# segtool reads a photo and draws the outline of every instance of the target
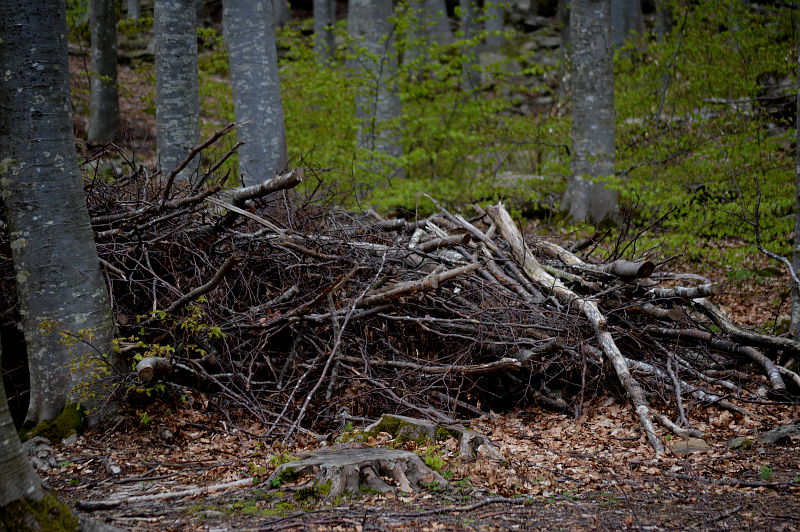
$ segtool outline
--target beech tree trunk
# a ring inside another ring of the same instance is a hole
[[[63,345],[61,334],[92,335],[91,343],[99,353],[109,353],[113,326],[107,289],[101,273],[75,153],[69,97],[65,7],[64,0],[0,0],[0,73],[0,101],[3,107],[0,113],[0,179],[16,276],[18,296],[29,360],[31,390],[26,425],[56,418],[66,405],[79,399],[76,388],[92,370],[77,363],[92,349],[79,342],[72,347]],[[41,327],[47,322],[55,324],[49,331]]]
[[[621,47],[632,33],[644,33],[644,22],[640,0],[612,0],[611,18],[612,32],[612,41],[615,48]]]
[[[364,169],[374,175],[399,177],[403,174],[394,162],[383,156],[394,158],[403,155],[397,128],[390,127],[390,122],[399,118],[401,114],[401,104],[396,88],[397,59],[393,43],[393,26],[389,19],[393,13],[392,0],[350,0],[348,15],[348,32],[355,41],[358,48],[359,59],[351,65],[364,80],[356,97],[356,109],[360,122],[357,141],[359,147],[375,153]]]
[[[156,90],[156,116],[158,165],[164,177],[181,163],[200,139],[198,81],[196,19],[196,5],[194,0],[155,0],[154,12]],[[199,166],[199,159],[195,158],[179,175],[179,179],[188,182]]]
[[[484,23],[485,29],[487,33],[486,42],[486,49],[492,51],[498,51],[504,41],[503,36],[496,34],[504,30],[504,26],[505,9],[502,0],[488,0],[485,5],[485,13],[486,19]]]
[[[480,11],[476,0],[459,0],[461,31],[463,39],[467,40],[474,39],[480,30],[478,22]],[[464,49],[465,58],[462,76],[462,89],[465,91],[472,91],[480,86],[480,73],[477,69],[478,64],[477,49],[477,45],[469,45]]]
[[[615,126],[613,77],[613,52],[610,21],[611,11],[610,0],[573,0],[570,16],[570,32],[572,67],[572,131],[573,149],[571,165],[572,176],[562,202],[562,209],[568,211],[570,218],[576,221],[589,221],[597,223],[615,216],[618,206],[618,193],[605,187],[601,179],[614,174]]]
[[[127,0],[127,18],[132,19],[137,19],[141,17],[141,0]]]
[[[800,274],[800,90],[798,90],[797,99],[796,119],[797,143],[796,150],[795,213],[795,225],[793,243],[793,248],[792,265],[795,272]],[[796,285],[793,285],[792,294],[791,327],[792,336],[800,342],[800,291]],[[800,45],[798,45],[798,72],[800,72]],[[798,89],[800,89],[800,78],[798,81]],[[800,30],[800,21],[797,28]]]
[[[278,75],[278,65],[273,16],[270,0],[227,0],[224,4],[224,31],[228,46],[236,122],[242,124],[237,132],[244,145],[239,148],[239,167],[243,185],[252,185],[263,181],[284,170],[287,164],[287,154],[284,119]]]
[[[315,50],[320,59],[324,61],[330,59],[335,49],[334,31],[333,30],[336,20],[336,4],[335,0],[314,0],[313,7],[313,28],[315,39]]]
[[[0,379],[0,508],[4,507],[14,500],[25,498],[39,500],[45,495],[40,480],[24,454],[8,406],[2,377]],[[2,358],[2,344],[0,344],[0,361]]]
[[[446,4],[444,0],[422,0],[417,2],[421,11],[420,17],[420,22],[424,27],[424,33],[430,41],[440,44],[449,44],[453,42],[453,34],[447,14]]]
[[[656,8],[654,29],[656,37],[658,41],[663,41],[672,29],[673,21],[672,12],[668,4],[668,0],[656,0],[655,4]]]
[[[90,11],[91,51],[93,72],[91,78],[90,117],[88,127],[88,143],[97,145],[113,141],[117,137],[119,128],[119,104],[117,82],[117,35],[116,31],[117,21],[116,1],[112,0],[90,0]]]
[[[288,0],[272,0],[273,8],[273,12],[270,17],[271,24],[273,24],[273,31],[283,26],[288,23],[291,17],[291,13]]]

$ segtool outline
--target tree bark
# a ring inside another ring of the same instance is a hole
[[[797,128],[796,164],[795,197],[795,222],[793,244],[792,266],[795,272],[800,273],[800,91],[798,91],[797,98]],[[792,287],[791,334],[795,340],[800,341],[800,290],[794,282]],[[800,70],[800,45],[798,45],[798,67]],[[798,88],[800,88],[800,80],[798,80]],[[800,21],[797,28],[800,29]]]
[[[469,40],[474,39],[480,30],[477,19],[479,18],[480,10],[476,0],[459,0],[462,39]],[[467,45],[464,50],[465,57],[462,76],[461,85],[463,90],[468,92],[474,90],[480,86],[480,73],[477,69],[478,65],[477,46],[473,45]]]
[[[314,0],[313,7],[313,28],[315,39],[315,51],[321,60],[326,61],[330,59],[335,49],[334,31],[333,30],[336,20],[336,4],[335,0]]]
[[[283,171],[288,161],[284,119],[278,75],[277,51],[270,0],[227,0],[223,6],[224,30],[230,56],[230,65],[236,120],[241,124],[238,130],[239,139],[245,143],[239,150],[239,170],[242,177],[242,184],[246,186],[259,183]]]
[[[654,27],[656,38],[659,42],[663,42],[672,29],[673,23],[672,11],[671,10],[667,0],[656,0],[656,6],[655,23]]]
[[[69,97],[65,7],[63,0],[32,2],[25,0],[0,0],[0,43],[0,97],[3,107],[0,117],[0,181],[15,268],[19,301],[29,360],[31,390],[26,425],[56,418],[66,405],[79,399],[75,389],[93,370],[80,364],[86,352],[109,353],[113,327],[108,294],[100,269],[75,153]],[[62,342],[62,334],[90,338],[91,348],[80,342],[70,348]],[[44,331],[41,326],[49,321],[54,327]]]
[[[396,88],[397,59],[393,42],[393,26],[389,19],[393,13],[392,0],[350,0],[348,15],[348,32],[359,48],[359,60],[351,65],[364,80],[356,95],[356,110],[360,122],[357,141],[359,147],[373,153],[363,170],[375,176],[402,177],[402,173],[394,160],[402,155],[398,129],[389,125],[401,116],[401,104]]]
[[[137,19],[141,17],[141,0],[127,0],[127,18],[132,19]]]
[[[487,33],[486,42],[486,49],[492,51],[498,51],[504,42],[503,36],[497,33],[503,31],[505,26],[504,22],[505,12],[504,4],[499,0],[490,0],[485,3],[485,16],[487,17],[484,23],[484,26]]]
[[[158,166],[164,176],[180,164],[198,141],[200,136],[196,26],[196,8],[194,0],[155,0],[154,12],[156,90],[156,115]],[[188,182],[199,166],[199,160],[195,158],[178,176],[179,180]]]
[[[611,10],[610,0],[573,0],[570,18],[570,31],[572,66],[572,98],[573,106],[572,129],[573,150],[572,159],[572,176],[562,202],[562,209],[568,211],[570,218],[576,221],[600,222],[615,215],[618,207],[618,193],[605,187],[602,182],[592,182],[614,174],[615,126],[613,77],[613,52],[611,40],[610,20]]]
[[[273,9],[270,18],[270,22],[273,26],[273,31],[283,26],[288,23],[291,17],[291,13],[288,0],[272,0],[272,7]]]
[[[612,36],[612,41],[615,48],[621,47],[632,33],[644,33],[644,22],[640,0],[612,0],[611,14]]]
[[[117,13],[115,0],[91,0],[90,5],[91,52],[93,70],[91,80],[90,117],[88,127],[88,143],[97,145],[113,141],[117,138],[119,127],[119,104],[117,82],[117,60],[116,39]]]
[[[421,8],[420,23],[427,25],[424,32],[428,37],[430,41],[440,44],[450,44],[453,40],[453,35],[447,13],[446,5],[444,0],[421,0]]]

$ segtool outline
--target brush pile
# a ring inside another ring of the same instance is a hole
[[[111,182],[91,178],[87,186],[89,208],[128,362],[139,359],[138,378],[144,381],[163,380],[210,391],[225,406],[244,410],[286,439],[299,432],[321,433],[351,421],[360,423],[388,411],[449,423],[532,402],[577,415],[594,396],[624,394],[640,422],[643,434],[656,451],[663,449],[659,432],[698,436],[690,424],[692,410],[715,406],[748,416],[747,403],[787,397],[800,391],[800,376],[787,368],[800,354],[798,342],[739,329],[708,300],[715,288],[701,276],[667,273],[645,259],[594,264],[555,244],[522,235],[502,205],[491,206],[467,218],[438,207],[438,213],[423,219],[384,219],[373,213],[356,214],[324,207],[292,190],[304,177],[298,169],[253,187],[228,190],[212,183],[215,168],[192,185],[176,182],[177,171],[162,180],[131,162],[134,171]]]

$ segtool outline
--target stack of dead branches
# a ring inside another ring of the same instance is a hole
[[[663,449],[654,422],[679,435],[699,434],[691,425],[692,410],[714,405],[747,416],[746,403],[800,391],[800,376],[774,361],[794,359],[800,352],[800,343],[739,329],[709,299],[715,288],[700,276],[656,272],[651,261],[618,261],[596,265],[555,244],[523,236],[502,205],[491,206],[468,219],[436,205],[437,213],[419,220],[385,219],[372,212],[357,214],[325,207],[290,190],[304,179],[299,169],[246,188],[224,189],[213,181],[218,165],[192,183],[175,183],[176,172],[162,180],[140,167],[111,182],[93,178],[87,188],[91,215],[127,356],[139,355],[138,375],[141,380],[161,379],[214,391],[223,403],[246,411],[286,439],[297,432],[322,432],[349,421],[370,419],[387,410],[445,422],[482,415],[530,402],[577,414],[598,394],[620,393],[628,399],[652,448]]]

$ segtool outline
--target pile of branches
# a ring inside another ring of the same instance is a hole
[[[294,170],[250,187],[225,190],[213,177],[221,161],[193,183],[178,182],[179,168],[168,177],[153,175],[140,165],[116,180],[90,179],[87,186],[88,205],[127,358],[144,358],[136,368],[140,381],[162,380],[212,391],[227,406],[244,410],[286,439],[299,432],[321,434],[348,421],[365,421],[389,410],[448,423],[530,403],[576,414],[596,395],[623,394],[640,420],[642,433],[656,451],[664,449],[654,423],[677,435],[700,435],[691,425],[690,409],[713,406],[748,416],[747,403],[765,401],[770,393],[784,398],[800,390],[800,376],[775,362],[798,356],[800,344],[790,339],[759,334],[736,327],[708,298],[715,287],[702,277],[657,271],[652,261],[587,262],[571,251],[538,238],[524,238],[502,204],[480,209],[470,219],[437,206],[438,213],[422,219],[385,219],[372,212],[354,214],[304,200],[292,189],[304,179],[302,170]]]

